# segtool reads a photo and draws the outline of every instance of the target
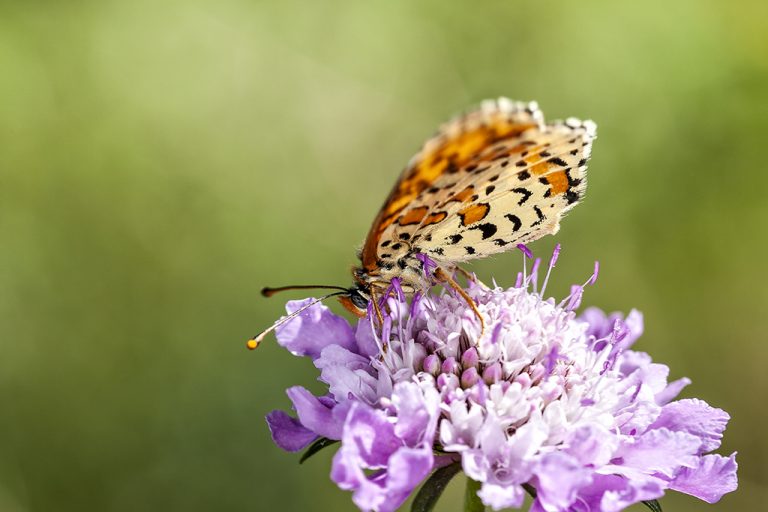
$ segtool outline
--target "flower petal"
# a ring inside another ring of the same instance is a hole
[[[439,406],[440,397],[433,385],[425,386],[424,392],[417,383],[410,382],[404,382],[396,385],[392,396],[392,401],[397,413],[398,418],[395,427],[395,434],[409,446],[413,447],[426,440],[431,446],[434,436],[438,417],[440,413]]]
[[[700,459],[697,468],[683,468],[670,484],[670,488],[699,498],[709,503],[715,503],[726,493],[734,491],[738,487],[737,473],[738,465],[735,460],[736,452],[727,458],[716,454],[706,455]]]
[[[658,405],[664,405],[668,403],[676,397],[682,390],[684,388],[691,383],[690,379],[684,377],[668,384],[665,389],[658,393],[655,398]]]
[[[272,439],[276,445],[284,450],[291,452],[300,451],[311,443],[318,437],[317,434],[308,429],[303,426],[300,421],[292,417],[283,411],[276,410],[269,413],[266,418],[271,434]]]
[[[525,493],[520,485],[510,485],[504,486],[485,482],[481,487],[477,494],[485,505],[490,507],[494,510],[501,510],[507,508],[519,508],[523,503],[525,497]]]
[[[543,510],[554,512],[567,509],[574,500],[579,490],[592,481],[592,470],[584,467],[574,458],[564,453],[555,452],[543,456],[534,471],[538,481],[537,490],[538,494],[537,498]]]
[[[377,356],[379,352],[379,347],[376,341],[376,335],[374,334],[371,322],[370,322],[365,319],[363,321],[359,321],[355,330],[355,336],[358,353],[364,356],[371,357]]]
[[[297,317],[281,325],[275,332],[279,344],[287,349],[296,356],[308,356],[314,359],[320,355],[323,348],[330,345],[338,345],[351,350],[356,349],[355,339],[350,325],[345,319],[332,313],[329,308],[321,304],[316,304],[303,312]],[[309,298],[301,301],[289,301],[286,305],[287,314],[291,314],[315,299]]]
[[[296,410],[300,421],[303,426],[321,436],[336,440],[341,439],[344,418],[339,418],[333,414],[333,408],[330,408],[306,389],[300,386],[295,386],[290,388],[286,391]]]
[[[404,447],[395,452],[390,459],[387,472],[386,491],[386,502],[378,509],[382,512],[394,511],[406,500],[411,493],[430,473],[434,465],[434,457],[431,445],[424,445],[419,448],[410,448]]]
[[[615,512],[623,510],[627,507],[640,501],[656,499],[662,496],[664,492],[664,481],[650,476],[643,479],[629,479],[616,475],[604,475],[596,474],[591,484],[582,488],[578,497],[569,511],[578,512]]]
[[[434,466],[434,458],[431,441],[415,448],[404,446],[402,441],[396,437],[393,424],[389,421],[385,412],[359,402],[353,404],[347,417],[341,447],[334,456],[331,477],[342,489],[354,491],[353,500],[361,510],[375,510],[379,512],[392,512],[403,503],[418,484],[427,476]]]
[[[618,438],[603,426],[595,424],[588,424],[571,431],[565,442],[565,452],[574,457],[583,465],[591,465],[592,467],[601,466],[609,462],[614,452],[618,446]]]
[[[662,428],[647,432],[630,444],[626,444],[620,447],[616,455],[622,459],[617,465],[647,473],[657,472],[670,477],[674,475],[681,466],[690,467],[695,467],[697,463],[696,454],[701,444],[700,439],[685,432],[675,432]]]
[[[696,399],[686,399],[670,403],[664,406],[658,418],[650,428],[666,428],[672,431],[680,431],[689,433],[701,439],[702,444],[699,450],[699,454],[707,453],[718,448],[721,442],[722,434],[726,427],[730,417],[725,411],[710,406],[704,401]]]

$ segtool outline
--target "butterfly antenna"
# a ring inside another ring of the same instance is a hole
[[[248,349],[253,350],[257,348],[265,337],[268,334],[273,331],[278,327],[291,320],[312,306],[330,297],[341,295],[348,292],[347,290],[340,287],[343,291],[338,291],[321,297],[314,300],[288,315],[276,321],[273,325],[256,336],[248,340],[246,345]]]
[[[290,285],[292,286],[274,287],[265,287],[261,290],[261,294],[266,297],[270,297],[275,294],[280,292],[292,290],[319,289],[330,289],[343,291],[347,291],[345,287],[326,285]]]

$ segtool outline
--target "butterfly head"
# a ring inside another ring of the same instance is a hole
[[[365,316],[367,312],[370,299],[370,286],[364,283],[356,283],[343,294],[338,295],[339,302],[349,311],[359,317]]]

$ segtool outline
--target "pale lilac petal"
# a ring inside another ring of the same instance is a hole
[[[654,402],[653,395],[649,393],[651,399],[636,400],[616,413],[617,423],[621,433],[634,436],[639,433],[645,432],[649,427],[658,417],[661,412],[661,407]]]
[[[349,413],[344,427],[343,446],[347,448],[369,468],[386,467],[390,455],[402,446],[402,442],[395,436],[393,424],[388,419],[384,412],[362,404],[358,403],[353,405]]]
[[[357,347],[351,326],[345,319],[332,313],[329,308],[321,304],[316,304],[303,312],[297,317],[277,328],[275,332],[279,344],[287,349],[293,354],[299,356],[308,356],[314,359],[318,357],[325,346],[338,345],[353,351]],[[291,301],[286,304],[287,313],[290,314],[315,299],[309,299],[298,301]]]
[[[431,441],[434,437],[437,419],[440,413],[439,406],[439,396],[433,387],[427,391],[427,397],[418,384],[411,382],[403,382],[395,386],[392,397],[392,401],[397,413],[397,421],[395,427],[395,433],[407,445],[413,447],[425,440]]]
[[[330,365],[322,369],[320,380],[328,384],[330,393],[336,400],[340,402],[355,398],[366,403],[372,404],[377,402],[379,396],[377,390],[379,383],[378,379],[372,375],[365,369],[354,370],[341,365]]]
[[[294,406],[300,421],[303,426],[321,436],[336,440],[341,439],[343,426],[343,422],[339,422],[333,413],[333,409],[329,407],[303,387],[299,386],[295,386],[290,388],[286,391]]]
[[[523,489],[520,485],[511,485],[503,486],[495,484],[483,483],[480,490],[477,493],[483,503],[496,511],[508,508],[517,508],[521,506],[525,498],[525,493]]]
[[[644,480],[632,480],[616,475],[605,475],[595,474],[592,483],[582,488],[578,496],[569,509],[569,512],[613,512],[620,511],[631,505],[644,500],[656,499],[662,496],[664,492],[664,484],[662,480],[650,477]]]
[[[318,437],[317,434],[302,426],[300,421],[290,416],[283,411],[276,410],[269,413],[266,418],[271,434],[271,436],[276,445],[284,450],[291,452],[299,451],[306,447]]]
[[[699,498],[709,503],[715,503],[726,493],[734,491],[738,487],[737,473],[738,465],[735,460],[736,452],[728,458],[714,454],[706,455],[701,458],[696,468],[683,468],[670,484],[670,488]]]
[[[574,457],[583,465],[601,466],[609,462],[617,448],[619,443],[617,437],[613,435],[603,426],[590,424],[579,427],[572,431],[565,440],[565,452]]]
[[[343,489],[353,491],[353,501],[362,510],[375,510],[379,512],[392,512],[403,503],[418,484],[427,476],[434,466],[434,459],[431,443],[415,448],[404,446],[403,441],[395,436],[394,427],[384,412],[360,403],[354,403],[349,411],[345,425],[342,445],[334,457],[331,478]]]
[[[379,510],[384,512],[394,511],[403,503],[414,490],[430,473],[434,465],[434,456],[430,445],[426,445],[420,448],[402,448],[396,451],[390,459],[387,472],[387,480],[386,485],[387,499],[385,503]]]
[[[322,349],[319,357],[315,359],[314,363],[317,368],[321,370],[327,367],[336,365],[343,366],[351,370],[366,369],[370,368],[370,359],[338,345],[330,345]]]
[[[635,309],[632,309],[624,321],[625,326],[628,332],[625,339],[622,342],[622,348],[628,348],[633,345],[638,338],[644,333],[644,319],[642,313]]]
[[[543,456],[534,471],[538,482],[537,489],[539,501],[544,510],[565,510],[574,501],[579,490],[591,482],[593,471],[579,463],[576,459],[564,453],[556,452]]]
[[[725,411],[709,406],[706,402],[696,399],[686,399],[670,403],[663,407],[660,415],[651,428],[666,428],[672,431],[680,431],[689,433],[699,438],[703,442],[698,453],[702,454],[717,449],[720,445],[722,436],[730,417]]]
[[[647,432],[630,444],[626,444],[620,447],[616,454],[622,461],[614,464],[631,468],[638,469],[648,473],[656,472],[672,477],[681,466],[695,467],[697,459],[696,454],[701,444],[700,439],[685,432],[675,432],[662,428]]]
[[[671,401],[687,386],[692,382],[687,378],[682,378],[668,384],[667,387],[656,395],[656,402],[660,405],[665,405]]]
[[[613,331],[615,321],[622,318],[622,314],[614,313],[609,316],[601,309],[593,306],[585,309],[582,313],[579,318],[588,324],[587,336],[591,336],[597,339],[607,338]]]
[[[371,322],[364,318],[363,321],[359,321],[355,330],[355,336],[358,353],[369,358],[377,356],[379,352],[379,347],[376,341],[376,336],[373,331]]]
[[[630,375],[639,368],[644,368],[652,364],[652,358],[647,353],[634,351],[630,350],[626,350],[620,354],[617,360],[617,368],[622,375],[626,376]]]
[[[599,508],[593,509],[605,512],[617,512],[625,509],[629,505],[662,497],[664,493],[664,483],[659,479],[650,477],[645,480],[634,479],[627,482],[623,489],[610,490],[604,493]]]

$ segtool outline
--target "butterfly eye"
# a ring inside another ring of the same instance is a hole
[[[350,299],[354,306],[362,310],[367,309],[368,303],[368,299],[362,295],[360,291],[356,289],[352,289],[350,293]]]

